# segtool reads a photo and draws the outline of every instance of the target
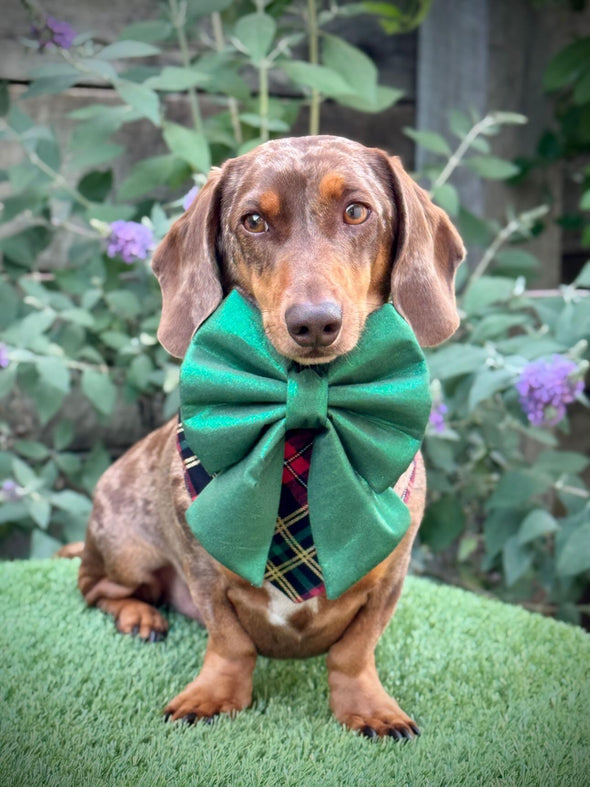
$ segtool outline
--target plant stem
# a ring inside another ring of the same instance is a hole
[[[268,141],[269,137],[268,119],[269,108],[268,62],[264,60],[260,65],[259,70],[259,105],[260,127],[260,134],[262,141]]]
[[[243,137],[241,125],[239,117],[239,109],[237,100],[232,96],[228,96],[228,106],[235,138],[238,146],[243,143]],[[212,14],[212,25],[216,48],[219,53],[223,51],[225,44],[221,15],[218,11]]]
[[[309,62],[314,65],[317,65],[319,61],[318,42],[319,29],[318,24],[316,0],[308,0],[308,26],[309,48]],[[309,131],[310,135],[315,135],[319,134],[320,124],[320,92],[315,88],[312,89],[310,108]]]
[[[444,168],[433,184],[431,191],[442,185],[446,182],[457,167],[473,141],[488,127],[497,124],[491,115],[487,115],[472,127],[460,144],[457,149],[452,155]]]
[[[184,68],[190,69],[191,65],[184,24],[186,19],[186,0],[169,0],[169,4],[171,13],[171,20],[176,32],[181,54],[182,63]],[[189,86],[188,91],[189,100],[194,128],[199,132],[203,132],[203,126],[197,92],[194,86]]]

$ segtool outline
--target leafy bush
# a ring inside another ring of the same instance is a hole
[[[66,143],[60,145],[54,130],[29,118],[20,101],[10,104],[5,85],[0,103],[0,137],[19,144],[23,158],[4,174],[0,243],[5,265],[0,284],[0,394],[8,405],[0,428],[1,532],[8,534],[16,527],[32,533],[32,555],[50,554],[59,543],[83,536],[93,484],[112,459],[100,443],[84,456],[77,450],[75,422],[70,418],[72,397],[89,404],[98,418],[107,421],[119,403],[159,399],[163,418],[176,412],[178,366],[157,343],[159,292],[148,266],[149,253],[205,179],[208,168],[271,137],[288,133],[303,105],[309,106],[310,132],[319,130],[322,100],[329,99],[357,111],[380,112],[402,95],[396,89],[379,84],[377,69],[364,53],[323,28],[339,15],[375,12],[388,29],[410,27],[413,16],[385,3],[316,6],[316,2],[233,3],[229,0],[171,0],[158,19],[135,22],[107,47],[33,11],[33,38],[23,44],[44,51],[48,63],[34,71],[24,98],[63,91],[81,79],[112,85],[120,103],[89,104],[70,113],[72,128]],[[407,130],[416,141],[439,155],[440,165],[428,169],[433,197],[454,216],[468,242],[488,247],[470,274],[465,266],[459,284],[463,326],[451,343],[429,353],[436,407],[425,445],[432,493],[417,557],[426,571],[434,571],[441,549],[457,553],[462,581],[499,591],[498,575],[502,575],[515,598],[531,598],[541,588],[545,599],[568,612],[588,574],[588,497],[579,475],[587,464],[584,456],[560,449],[554,429],[529,423],[515,387],[528,362],[558,354],[571,359],[565,378],[553,361],[547,374],[555,384],[553,411],[535,410],[552,422],[579,391],[590,330],[590,301],[581,290],[590,277],[587,267],[575,284],[547,297],[526,291],[536,260],[520,245],[540,224],[545,208],[509,218],[504,228],[474,216],[463,207],[449,177],[457,166],[467,166],[483,177],[510,179],[519,169],[493,156],[488,139],[506,123],[524,122],[520,116],[498,112],[480,119],[453,112],[449,121],[459,143],[454,153],[441,135]],[[118,183],[112,166],[124,152],[116,132],[139,119],[159,129],[166,152],[137,162]],[[187,95],[193,125],[186,127],[172,120],[172,94]],[[17,406],[34,417],[30,432],[17,436],[11,428]],[[294,87],[294,98],[273,98],[269,86],[275,78]],[[179,65],[157,65],[153,56],[173,52]],[[413,21],[426,11],[429,2],[420,2]],[[204,95],[213,114],[203,112]],[[536,391],[533,378],[526,403]],[[299,59],[306,46],[309,59]]]

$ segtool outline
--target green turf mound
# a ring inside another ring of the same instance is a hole
[[[255,673],[254,706],[233,720],[221,719],[210,725],[164,724],[160,710],[197,673],[207,636],[197,624],[172,613],[170,634],[166,643],[148,644],[116,634],[112,621],[96,610],[85,609],[75,585],[78,560],[20,562],[0,565],[2,601],[1,653],[0,784],[13,786],[186,785],[322,785],[428,785],[537,785],[563,787],[590,785],[590,638],[580,630],[454,589],[410,578],[396,614],[376,653],[383,684],[422,727],[422,738],[409,743],[365,740],[341,728],[329,714],[324,659],[282,662],[260,659]]]

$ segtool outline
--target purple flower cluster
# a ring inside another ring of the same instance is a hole
[[[13,502],[19,500],[21,496],[20,489],[14,480],[8,479],[4,481],[0,487],[0,490],[5,500]]]
[[[64,49],[70,49],[77,34],[75,30],[66,22],[55,19],[54,17],[48,16],[45,20],[44,26],[40,28],[34,25],[32,29],[32,34],[39,42],[39,48],[43,49],[48,46],[52,45]]]
[[[10,360],[7,347],[4,343],[0,343],[0,368],[6,368],[9,366]]]
[[[182,205],[185,212],[190,207],[194,200],[200,190],[200,188],[196,185],[191,188],[183,198]]]
[[[440,433],[444,432],[446,428],[445,415],[448,411],[448,407],[443,403],[441,402],[433,406],[433,407],[429,417],[429,422],[436,433]]]
[[[584,384],[580,376],[580,371],[575,362],[560,355],[554,355],[549,359],[541,359],[530,362],[524,368],[516,385],[520,398],[521,405],[530,422],[535,426],[548,425],[552,426],[560,422],[566,414],[566,406],[574,401],[583,390]]]
[[[154,242],[153,232],[150,228],[140,223],[130,221],[118,220],[111,224],[111,234],[108,240],[107,253],[109,257],[120,256],[125,263],[130,264],[138,260],[146,259]]]

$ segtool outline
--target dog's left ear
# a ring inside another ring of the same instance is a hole
[[[444,210],[434,205],[427,193],[414,182],[404,169],[398,157],[387,157],[391,172],[397,224],[392,271],[391,290],[393,303],[410,324],[422,346],[434,346],[449,338],[457,329],[459,322],[455,299],[455,272],[465,255],[465,250],[462,240]]]

